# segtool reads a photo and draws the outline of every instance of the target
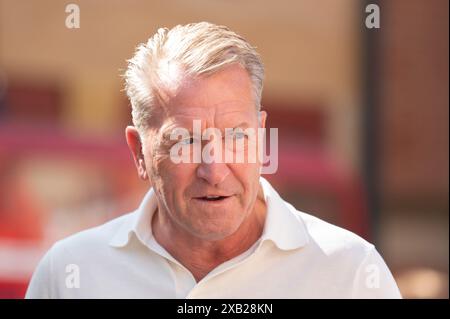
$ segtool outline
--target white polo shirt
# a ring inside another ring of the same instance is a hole
[[[198,283],[188,270],[168,253],[153,237],[151,227],[151,218],[157,206],[155,195],[152,188],[146,195],[139,208],[134,212],[120,217],[98,227],[83,231],[54,244],[40,262],[29,285],[26,298],[401,298],[398,288],[387,266],[372,244],[352,233],[297,210],[291,205],[283,200],[265,179],[261,177],[260,182],[262,186],[267,207],[267,215],[262,236],[252,247],[242,254],[218,266]]]

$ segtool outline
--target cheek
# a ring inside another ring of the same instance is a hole
[[[237,164],[230,165],[234,176],[240,184],[242,188],[242,195],[241,202],[247,204],[252,201],[252,199],[255,195],[259,187],[259,164],[254,163],[248,164],[250,163],[244,163],[240,164],[236,163]]]
[[[259,173],[260,165],[257,163],[234,163],[236,164],[232,164],[234,175],[239,179],[242,184],[247,184],[252,182],[256,177]]]
[[[181,188],[184,187],[187,182],[191,180],[193,176],[195,176],[196,164],[181,163],[177,163],[179,164],[174,163],[168,158],[158,163],[156,168],[160,175],[164,176],[164,179],[169,180],[176,184]]]
[[[182,200],[185,190],[190,186],[191,182],[195,176],[195,164],[183,164],[185,163],[177,164],[173,163],[170,158],[166,158],[155,162],[155,165],[153,166],[154,174],[159,182],[160,187],[161,185],[161,190],[165,195],[166,198],[170,197],[176,200]]]

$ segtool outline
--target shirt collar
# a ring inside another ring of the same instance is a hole
[[[263,233],[260,239],[261,244],[267,240],[271,240],[280,250],[292,250],[306,245],[309,240],[305,225],[301,217],[292,206],[283,200],[266,179],[260,176],[260,184],[263,190],[265,200],[267,208],[267,214]],[[143,244],[148,244],[153,236],[151,228],[151,219],[157,207],[157,199],[152,187],[145,196],[138,209],[129,216],[113,236],[109,243],[112,247],[123,247],[127,245],[133,233]]]
[[[261,176],[260,181],[263,191],[267,209],[266,219],[263,233],[260,241],[270,240],[275,243],[277,247],[283,250],[292,250],[306,245],[309,241],[307,230],[301,217],[296,211],[294,207],[283,200],[267,180],[262,177]]]
[[[153,236],[152,234],[151,223],[152,217],[157,207],[157,202],[153,187],[151,189],[147,192],[137,210],[130,214],[123,224],[119,228],[110,241],[109,244],[114,247],[123,247],[127,245],[133,234],[143,243],[147,243],[149,239]]]

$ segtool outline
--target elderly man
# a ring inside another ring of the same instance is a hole
[[[126,90],[132,106],[133,126],[126,127],[126,138],[141,179],[148,181],[151,187],[138,209],[103,225],[74,235],[55,244],[43,258],[34,274],[27,292],[27,298],[399,298],[400,294],[391,273],[373,245],[350,232],[298,211],[282,199],[266,180],[261,177],[262,159],[251,160],[246,151],[256,146],[259,155],[261,149],[254,134],[248,133],[265,127],[266,113],[260,109],[264,70],[260,58],[252,46],[241,37],[225,27],[203,22],[159,30],[147,43],[139,46],[125,73]],[[214,145],[198,159],[195,151],[205,148],[206,139]],[[203,132],[212,129],[209,140],[194,127]],[[235,159],[244,153],[243,162]]]

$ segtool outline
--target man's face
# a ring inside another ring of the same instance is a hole
[[[207,128],[218,128],[223,136],[214,136],[213,141],[220,143],[221,138],[223,143],[213,145],[222,147],[223,160],[226,152],[236,153],[245,151],[249,143],[243,133],[231,136],[225,135],[225,128],[251,128],[257,132],[257,127],[264,127],[266,112],[257,113],[253,94],[251,81],[247,72],[238,65],[232,65],[212,75],[184,81],[175,93],[171,93],[152,121],[153,125],[142,143],[146,170],[157,195],[159,207],[169,218],[172,225],[196,237],[206,240],[220,240],[234,233],[253,209],[259,187],[260,165],[256,156],[256,162],[250,163],[246,155],[243,163],[216,161],[205,163],[202,158],[200,163],[174,163],[170,155],[171,147],[180,142],[189,145],[194,149],[192,144],[199,143],[202,150],[209,141],[201,141],[198,136],[182,141],[169,139],[174,129],[183,128],[193,132],[193,120],[201,120],[201,133]],[[227,137],[235,140],[244,138],[244,148],[235,147],[227,148],[224,144]],[[221,196],[218,198],[211,198],[211,196]],[[194,154],[190,154],[191,160]]]

